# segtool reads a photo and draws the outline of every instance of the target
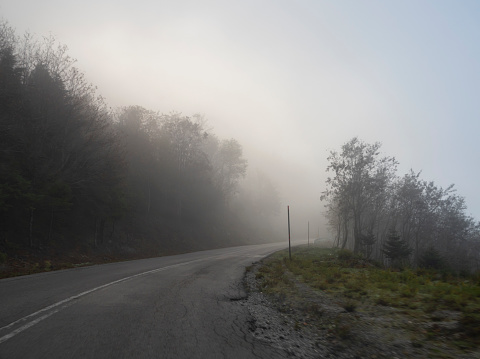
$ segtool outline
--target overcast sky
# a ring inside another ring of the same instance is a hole
[[[224,138],[234,137],[242,144],[252,169],[262,166],[269,173],[282,191],[284,205],[291,204],[291,213],[303,213],[300,222],[314,221],[321,209],[319,197],[324,188],[326,161],[329,150],[336,149],[356,135],[368,142],[382,142],[382,153],[398,158],[400,176],[412,169],[422,171],[422,177],[444,187],[454,183],[459,194],[466,198],[468,213],[480,220],[479,176],[480,172],[480,22],[480,0],[327,1],[318,0],[166,1],[131,1],[1,0],[0,16],[21,34],[27,30],[40,36],[52,34],[69,48],[69,54],[78,60],[77,65],[111,106],[139,105],[162,112],[179,111],[186,115],[204,113],[215,133]]]

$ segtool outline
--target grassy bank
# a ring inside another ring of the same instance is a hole
[[[261,291],[280,297],[299,295],[294,290],[296,281],[307,285],[315,291],[329,296],[347,312],[362,314],[364,318],[369,313],[377,316],[384,309],[391,309],[397,321],[390,326],[396,326],[408,332],[413,346],[421,347],[428,346],[430,351],[429,355],[436,354],[435,345],[440,343],[443,348],[446,344],[451,350],[467,353],[478,348],[480,341],[480,275],[473,275],[460,277],[451,273],[431,271],[423,269],[389,270],[356,256],[351,251],[328,249],[312,246],[295,248],[292,260],[288,260],[288,251],[281,251],[267,259],[257,273]],[[444,354],[439,350],[437,357],[453,357]],[[393,314],[388,318],[391,323]]]

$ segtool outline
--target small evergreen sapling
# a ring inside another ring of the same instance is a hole
[[[442,255],[432,246],[425,250],[421,256],[419,263],[421,267],[429,269],[443,270],[448,268],[448,263]]]
[[[413,250],[409,246],[407,242],[402,239],[395,229],[390,229],[387,241],[385,242],[383,250],[382,250],[386,257],[390,259],[393,267],[398,264],[402,265],[409,256]]]

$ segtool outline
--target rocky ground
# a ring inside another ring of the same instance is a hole
[[[401,310],[385,306],[363,306],[359,308],[348,308],[336,298],[321,291],[315,291],[288,272],[286,274],[294,284],[292,290],[286,294],[267,294],[260,291],[256,274],[262,263],[256,263],[245,273],[244,284],[249,295],[241,304],[248,307],[251,315],[250,330],[254,337],[286,352],[292,357],[305,358],[460,358],[480,358],[480,350],[462,351],[444,343],[438,339],[441,335],[430,341],[426,339],[427,329],[434,328],[447,336],[450,330],[454,329],[458,323],[455,313],[446,311],[434,313],[435,321],[425,317],[415,320],[403,314]]]

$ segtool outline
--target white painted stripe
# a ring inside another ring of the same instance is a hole
[[[111,282],[80,293],[46,307],[13,322],[1,328],[0,331],[6,330],[37,316],[42,313],[46,312],[47,313],[35,319],[34,319],[0,338],[0,344],[10,339],[16,335],[44,320],[56,313],[71,305],[73,300],[78,299],[86,295],[96,291],[127,280],[149,274],[158,272],[190,264],[215,258],[223,259],[246,250],[242,248],[232,252],[213,256],[180,263],[140,273],[117,280]]]
[[[0,344],[4,342],[25,330],[31,327],[47,318],[65,308],[69,306],[74,303],[69,303],[36,319],[20,327],[6,335],[0,338]]]
[[[117,280],[111,282],[80,293],[46,307],[13,322],[1,328],[0,331],[9,329],[20,323],[24,322],[42,313],[47,312],[46,314],[29,322],[7,334],[1,337],[0,338],[0,344],[10,339],[16,335],[33,326],[46,319],[52,315],[71,305],[73,300],[78,299],[88,294],[110,286],[119,283],[138,277],[167,270],[197,262],[208,260],[213,258],[225,256],[225,254],[218,255],[175,264],[168,266],[140,273]],[[237,251],[233,253],[229,253],[229,255],[236,253]],[[56,309],[50,312],[48,312],[53,309]]]

